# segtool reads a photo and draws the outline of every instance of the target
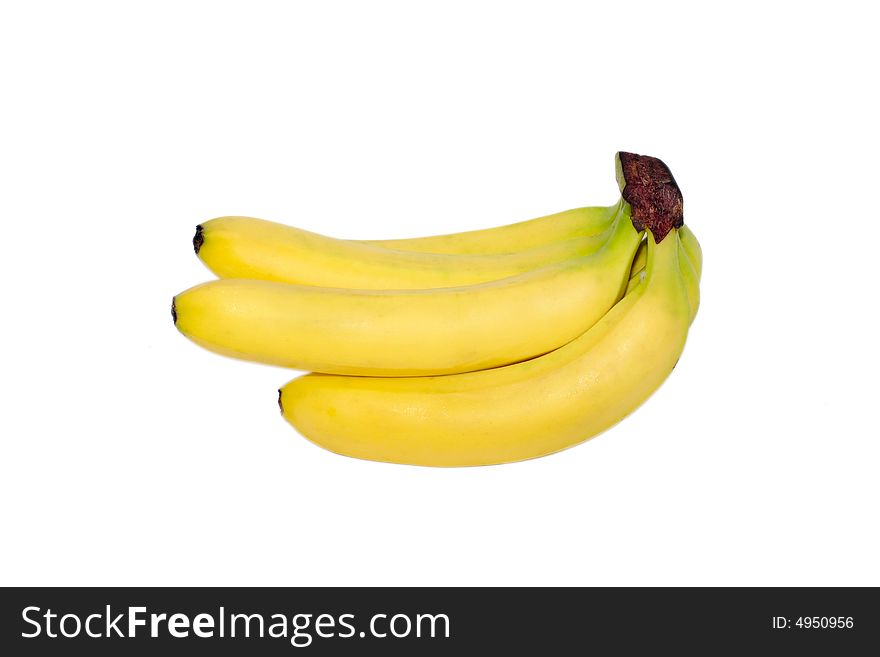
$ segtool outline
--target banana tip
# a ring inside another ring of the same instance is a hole
[[[176,301],[176,297],[173,297],[172,302],[171,309],[171,313],[174,324],[176,325],[177,321]]]
[[[202,225],[197,225],[195,234],[192,241],[195,253],[198,254],[204,242],[204,230]]]
[[[283,416],[284,410],[282,400],[282,389],[278,388],[278,405],[281,413]]]

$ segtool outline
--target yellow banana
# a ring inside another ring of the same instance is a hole
[[[504,226],[452,234],[415,238],[364,241],[364,243],[387,248],[417,252],[477,255],[515,253],[579,237],[596,235],[603,232],[616,215],[616,206],[604,207],[583,207]]]
[[[638,407],[662,383],[674,367],[684,347],[692,312],[680,261],[680,234],[674,227],[665,236],[660,225],[657,244],[649,234],[643,280],[588,331],[575,340],[544,356],[506,367],[451,376],[391,379],[310,374],[294,380],[280,390],[279,402],[285,418],[305,437],[333,452],[364,459],[429,466],[469,466],[504,463],[542,456],[573,446],[609,428]]]
[[[199,285],[175,297],[172,310],[178,329],[193,341],[213,351],[235,357],[299,369],[340,374],[387,376],[447,374],[495,367],[544,354],[572,340],[600,319],[623,293],[640,234],[634,227],[630,203],[623,203],[605,244],[595,253],[511,277],[470,286],[409,290],[369,290],[315,287],[257,280],[223,279]]]
[[[536,269],[546,265],[591,254],[600,248],[607,240],[610,221],[604,224],[605,232],[552,242],[528,250],[505,254],[469,255],[423,253],[391,249],[356,241],[336,239],[285,225],[253,218],[229,216],[210,220],[199,226],[193,241],[196,254],[220,278],[246,278],[329,287],[368,289],[418,289],[467,285],[505,278]],[[547,227],[549,222],[542,218],[540,225]],[[498,228],[502,237],[510,232]],[[583,224],[602,228],[600,223],[589,224]]]

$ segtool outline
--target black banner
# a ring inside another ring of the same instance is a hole
[[[719,649],[742,649],[750,654],[781,653],[850,655],[880,645],[880,607],[876,589],[802,588],[547,589],[543,588],[464,589],[460,588],[268,588],[8,588],[2,590],[0,653],[7,655],[61,655],[76,650],[91,655],[150,654],[172,655],[213,654],[281,655],[285,654],[340,655],[350,654],[419,655],[464,654],[478,650],[513,651],[517,654],[546,654],[550,651],[599,649],[625,654],[648,647],[677,654],[714,654]]]

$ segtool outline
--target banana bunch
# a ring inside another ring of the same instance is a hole
[[[621,152],[615,157],[621,199],[609,207],[585,207],[496,228],[422,238],[379,241],[343,240],[248,217],[219,217],[197,227],[193,243],[198,256],[219,278],[176,295],[171,306],[174,323],[183,334],[203,347],[228,356],[314,372],[292,380],[278,392],[283,416],[306,438],[336,453],[372,460],[434,466],[488,465],[534,458],[578,444],[615,424],[646,400],[675,367],[698,307],[702,254],[697,238],[683,223],[683,197],[667,166],[656,158]]]

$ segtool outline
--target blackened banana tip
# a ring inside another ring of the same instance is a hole
[[[173,297],[172,301],[171,312],[174,324],[176,325],[177,321],[176,301],[176,297]]]
[[[204,242],[204,230],[202,225],[197,225],[195,234],[192,241],[195,253],[198,254]]]
[[[282,389],[278,388],[278,405],[281,413],[283,416],[284,410],[282,400]]]

